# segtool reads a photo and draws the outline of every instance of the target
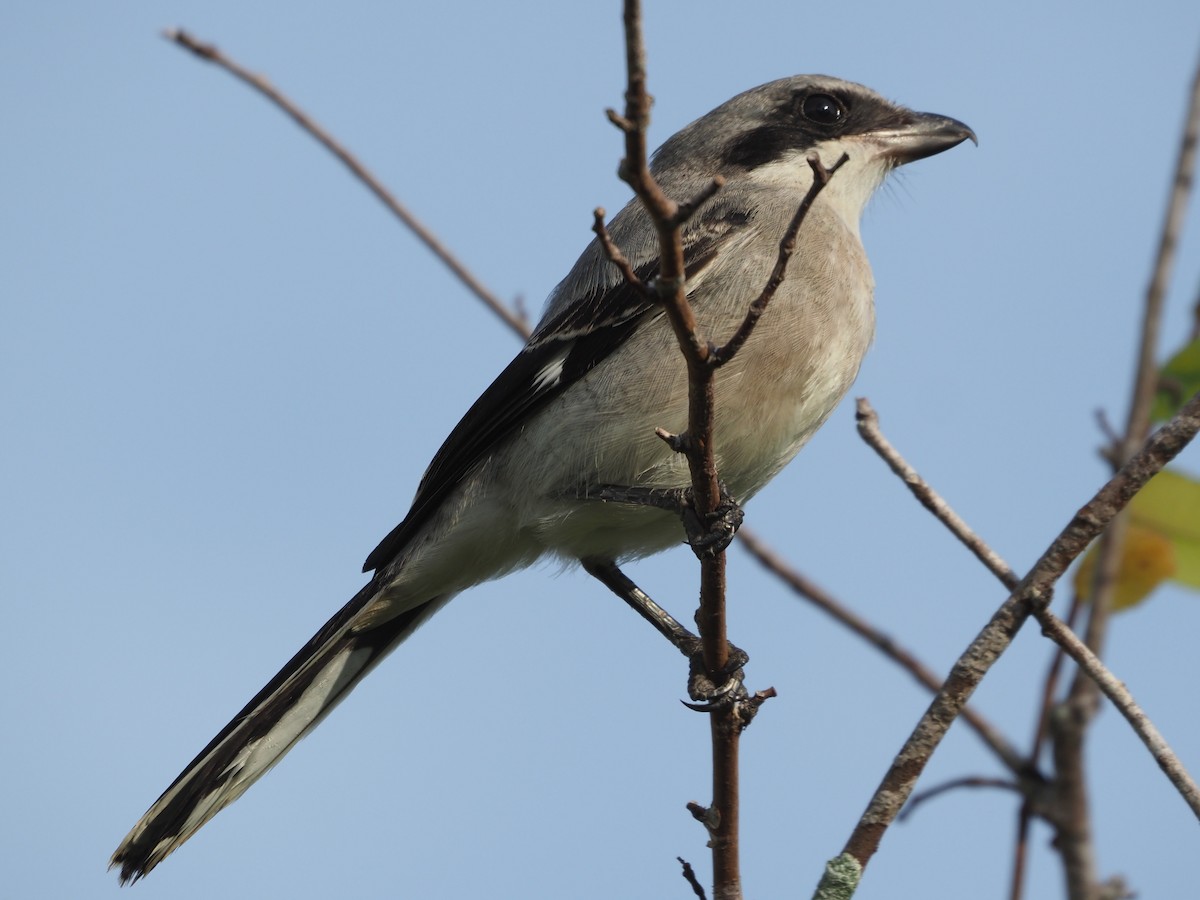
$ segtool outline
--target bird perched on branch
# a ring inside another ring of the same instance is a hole
[[[653,298],[628,280],[594,240],[550,297],[544,316],[523,350],[470,408],[429,464],[407,516],[366,558],[370,579],[192,761],[131,830],[112,857],[123,883],[143,877],[269,769],[387,655],[458,592],[551,555],[580,563],[611,587],[617,564],[666,549],[684,538],[677,514],[636,498],[637,494],[684,492],[691,481],[686,461],[655,432],[683,433],[688,425],[688,379],[671,327]],[[975,134],[959,120],[900,108],[867,88],[830,77],[797,76],[768,83],[736,96],[675,134],[655,154],[650,171],[669,197],[682,202],[703,195],[717,176],[725,183],[682,224],[687,293],[701,335],[713,342],[730,339],[777,264],[780,241],[814,181],[811,159],[828,168],[845,156],[804,217],[787,274],[750,337],[716,376],[714,445],[717,468],[732,500],[742,504],[760,490],[802,447],[849,390],[873,336],[873,277],[858,233],[863,206],[893,168],[950,149]],[[659,241],[646,212],[633,200],[612,221],[609,234],[643,283],[658,273]]]

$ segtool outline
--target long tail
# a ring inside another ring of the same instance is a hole
[[[222,809],[233,802],[285,755],[297,741],[315,727],[372,668],[450,598],[437,597],[361,632],[350,629],[355,619],[379,593],[379,585],[373,580],[334,616],[219,733],[183,771],[126,836],[110,860],[110,868],[120,866],[120,882],[138,881]]]

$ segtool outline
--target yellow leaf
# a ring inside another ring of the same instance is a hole
[[[1176,470],[1164,470],[1154,477],[1132,501],[1129,508],[1130,521],[1155,531],[1170,540],[1174,548],[1176,570],[1171,577],[1178,582],[1200,590],[1200,483]]]
[[[1175,548],[1171,540],[1155,529],[1131,521],[1126,530],[1112,601],[1114,610],[1127,609],[1141,602],[1163,581],[1174,577],[1177,572]],[[1074,588],[1078,596],[1087,601],[1090,597],[1099,542],[1095,542],[1088,551],[1074,578]]]

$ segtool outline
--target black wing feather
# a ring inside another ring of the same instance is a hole
[[[422,479],[408,516],[368,555],[362,571],[378,570],[389,563],[421,528],[445,498],[486,454],[520,425],[624,344],[639,327],[662,311],[651,298],[623,281],[579,299],[539,328],[526,346],[474,403],[441,446]],[[711,263],[731,231],[746,221],[745,214],[729,214],[704,222],[704,229],[685,248],[687,278],[692,278]],[[656,275],[660,264],[657,259],[635,270],[644,284]],[[551,362],[562,356],[561,372],[552,381],[541,377]]]

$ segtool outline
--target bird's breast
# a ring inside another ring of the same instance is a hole
[[[857,235],[833,227],[818,241],[808,241],[809,254],[793,260],[789,272],[749,340],[734,359],[717,373],[715,439],[719,470],[736,498],[745,499],[753,495],[799,451],[839,404],[855,380],[874,333],[873,278]]]

